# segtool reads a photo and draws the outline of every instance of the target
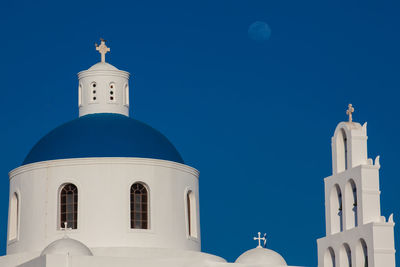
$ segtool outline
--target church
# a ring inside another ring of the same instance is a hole
[[[96,47],[102,59],[88,69],[78,73],[78,97],[79,117],[54,129],[37,142],[30,151],[21,165],[9,172],[10,188],[7,243],[7,254],[0,257],[0,267],[113,267],[198,266],[277,267],[288,266],[285,260],[279,253],[265,247],[266,236],[259,232],[254,236],[255,246],[237,257],[236,261],[230,263],[221,257],[201,252],[201,235],[199,209],[199,171],[187,165],[175,147],[163,134],[144,123],[129,117],[129,73],[121,70],[106,62],[106,55],[110,49],[103,40]],[[317,240],[318,248],[318,267],[395,267],[394,224],[393,215],[386,219],[380,212],[379,157],[372,161],[367,154],[367,125],[351,121],[354,108],[350,104],[347,111],[349,121],[339,123],[333,133],[332,142],[332,175],[324,179],[325,195],[326,236]]]

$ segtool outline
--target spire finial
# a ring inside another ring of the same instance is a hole
[[[100,38],[101,42],[101,43],[99,46],[96,42],[95,45],[96,49],[101,55],[101,62],[105,62],[105,57],[106,53],[110,51],[110,48],[106,46],[105,42],[107,41],[102,38]]]
[[[258,240],[258,244],[257,248],[260,248],[265,247],[267,239],[266,238],[266,234],[265,232],[263,237],[261,237],[261,233],[259,231],[258,233],[258,237],[255,237],[252,239],[257,240]],[[261,246],[261,241],[263,241],[263,246]]]
[[[354,111],[354,106],[353,108],[352,104],[349,104],[346,113],[349,117],[349,121],[351,124],[352,120],[352,115]]]

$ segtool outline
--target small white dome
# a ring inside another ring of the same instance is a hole
[[[118,70],[117,68],[110,64],[105,62],[99,62],[97,63],[88,69],[89,70]]]
[[[93,256],[93,255],[90,249],[85,245],[81,242],[77,240],[68,238],[67,237],[65,238],[59,239],[51,243],[42,251],[41,255],[55,254],[72,255],[80,255]]]
[[[271,266],[287,266],[286,262],[282,256],[276,252],[272,250],[259,247],[252,249],[245,252],[241,255],[239,256],[235,262],[235,263],[248,264],[256,265]]]

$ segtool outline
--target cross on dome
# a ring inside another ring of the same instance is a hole
[[[100,37],[101,43],[99,46],[96,42],[95,44],[96,50],[97,52],[98,50],[101,55],[101,62],[105,62],[105,57],[106,53],[110,51],[110,48],[106,46],[105,42],[107,41],[102,38],[101,39]]]
[[[266,238],[266,234],[265,232],[263,237],[261,237],[261,233],[259,231],[258,233],[258,237],[255,237],[252,239],[257,240],[258,240],[258,244],[257,248],[260,248],[265,247],[267,239]],[[263,243],[263,246],[261,246],[261,241],[265,241]]]
[[[352,115],[354,112],[354,108],[351,103],[350,105],[349,103],[346,113],[349,117],[349,122],[352,122]]]
[[[66,222],[64,222],[64,227],[62,229],[64,232],[65,237],[67,237],[67,231],[73,230],[71,229],[73,228],[68,228],[68,223]]]

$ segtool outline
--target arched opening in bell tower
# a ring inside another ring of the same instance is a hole
[[[368,248],[366,243],[364,239],[360,239],[357,245],[357,266],[364,267],[368,267],[369,265],[368,252]]]
[[[330,247],[326,250],[324,258],[324,267],[336,267],[336,258],[335,253],[332,247]]]
[[[335,233],[343,231],[343,216],[342,195],[341,190],[338,184],[337,184],[332,187],[332,188],[330,196],[331,212],[331,233]]]
[[[356,185],[353,179],[350,179],[347,183],[345,188],[346,208],[347,224],[346,228],[349,229],[355,227],[357,227],[358,223],[357,224],[358,218],[358,211],[357,194],[357,190]]]
[[[352,258],[350,246],[346,243],[345,242],[341,248],[340,254],[341,252],[340,259],[341,257],[340,263],[340,267],[352,267]]]
[[[342,172],[348,169],[348,141],[346,133],[344,129],[342,127],[337,134],[336,139],[336,147],[337,173]]]

